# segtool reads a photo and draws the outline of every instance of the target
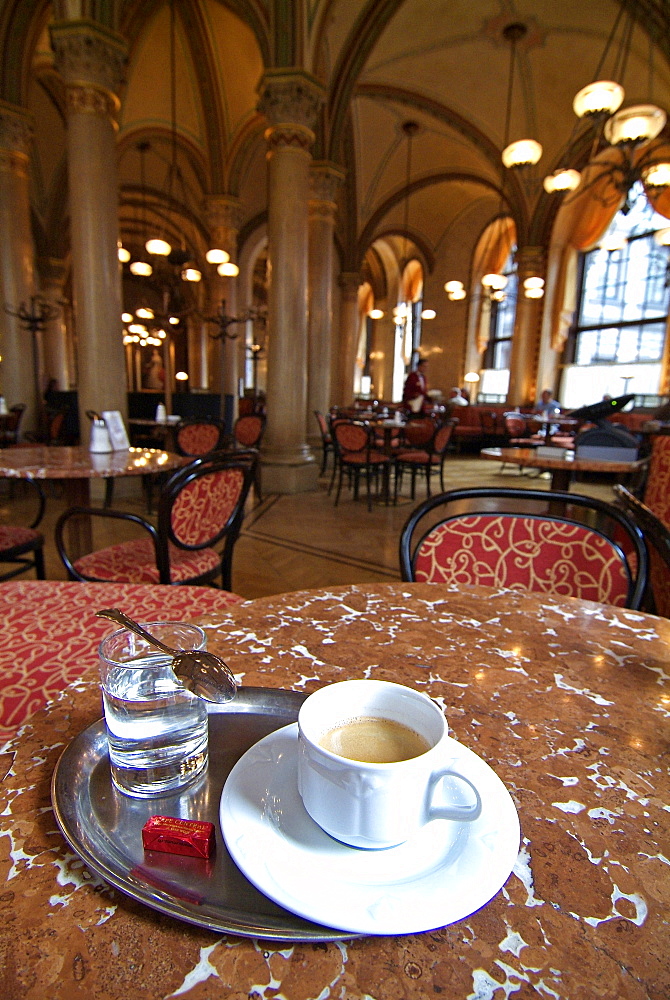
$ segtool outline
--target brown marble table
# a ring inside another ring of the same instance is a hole
[[[525,468],[537,468],[552,472],[551,489],[558,491],[568,491],[573,472],[615,473],[629,475],[636,472],[644,466],[647,459],[632,461],[616,461],[580,458],[576,458],[573,452],[568,452],[562,457],[548,457],[538,454],[535,448],[489,448],[480,450],[480,457],[505,464],[515,464]]]
[[[166,917],[119,893],[88,872],[63,841],[50,810],[49,779],[63,747],[101,714],[94,645],[80,656],[87,664],[82,678],[30,721],[0,757],[0,862],[5,884],[0,896],[0,982],[2,999],[127,1000],[246,998],[418,1000],[438,995],[453,1000],[530,1000],[531,996],[570,1000],[666,1000],[670,993],[668,821],[668,717],[670,713],[670,620],[580,601],[477,588],[462,590],[435,585],[397,583],[292,593],[220,609],[191,606],[189,618],[207,628],[210,648],[222,653],[244,684],[311,691],[325,683],[349,677],[373,677],[403,682],[430,694],[444,706],[453,736],[481,756],[507,784],[519,813],[522,835],[519,858],[503,889],[481,910],[451,926],[423,934],[292,944],[218,934]],[[209,804],[213,820],[219,803]]]
[[[30,478],[42,480],[56,480],[62,483],[65,499],[68,506],[90,506],[90,479],[111,479],[128,476],[141,476],[170,471],[188,463],[191,459],[165,450],[134,448],[100,454],[91,453],[87,447],[36,446],[28,448],[19,447],[0,450],[0,478]],[[72,518],[68,525],[69,537],[69,551],[75,558],[91,550],[91,534],[90,521],[86,518],[78,519]]]

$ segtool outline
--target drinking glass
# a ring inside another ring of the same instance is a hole
[[[182,686],[171,668],[172,659],[126,629],[119,629],[104,639],[99,645],[99,664],[112,779],[121,792],[140,798],[169,794],[194,781],[206,769],[208,758],[208,723],[205,703]],[[185,650],[206,648],[206,634],[198,626],[176,622],[151,622],[143,625],[149,632],[171,648]]]

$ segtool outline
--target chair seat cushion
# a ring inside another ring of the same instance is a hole
[[[415,558],[415,579],[419,582],[435,582],[465,585],[480,585],[537,591],[622,606],[627,600],[629,577],[621,552],[611,541],[588,528],[573,524],[540,518],[507,516],[499,514],[472,514],[445,521],[428,532],[421,542]]]
[[[400,452],[397,456],[397,461],[425,465],[430,462],[433,464],[438,464],[442,461],[442,456],[437,454],[429,455],[427,451],[416,450],[414,451]]]
[[[75,569],[84,576],[107,582],[159,583],[159,575],[155,560],[155,550],[150,538],[116,544],[81,557],[74,564]],[[197,551],[184,550],[170,544],[169,551],[171,574],[171,583],[176,584],[195,579],[218,570],[221,564],[220,556],[215,550],[208,548]]]
[[[21,549],[34,547],[38,547],[44,543],[44,539],[41,533],[32,529],[18,526],[6,525],[0,525],[0,555],[5,554],[16,549]]]
[[[388,456],[380,452],[371,451],[368,456],[365,452],[358,452],[346,454],[342,456],[342,462],[345,464],[359,465],[388,463],[390,460]]]

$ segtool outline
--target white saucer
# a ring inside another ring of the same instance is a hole
[[[475,822],[432,821],[408,843],[387,850],[373,851],[350,848],[329,837],[306,813],[297,788],[297,723],[266,736],[241,757],[226,780],[220,803],[220,823],[228,851],[242,872],[261,892],[286,909],[312,921],[348,932],[367,934],[404,934],[431,930],[466,917],[487,903],[506,882],[518,855],[520,831],[516,809],[507,789],[492,769],[473,752],[452,739],[447,739],[455,770],[471,780],[480,791],[483,812]]]

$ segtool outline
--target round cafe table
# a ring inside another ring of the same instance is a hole
[[[503,888],[477,912],[449,926],[420,934],[286,943],[213,932],[172,919],[115,890],[90,873],[65,844],[50,811],[49,780],[63,747],[101,715],[94,645],[82,656],[84,675],[55,702],[35,715],[2,755],[8,771],[0,787],[0,856],[5,885],[0,901],[4,945],[3,996],[34,1000],[48,997],[125,999],[283,997],[299,1000],[333,997],[417,1000],[438,995],[454,1000],[550,997],[559,1000],[666,1000],[670,993],[668,914],[670,871],[667,861],[668,816],[667,721],[670,710],[670,620],[587,602],[492,589],[397,583],[296,592],[228,607],[183,607],[184,615],[207,629],[210,648],[221,653],[245,685],[307,692],[342,678],[371,677],[401,682],[428,693],[444,707],[453,736],[491,765],[511,794],[520,818],[521,840],[517,861]],[[217,822],[218,801],[203,805],[203,817]],[[17,647],[37,641],[24,634]]]
[[[38,480],[55,480],[62,483],[66,506],[90,506],[90,480],[95,479],[113,479],[119,477],[150,475],[174,470],[190,462],[190,458],[159,449],[132,448],[99,454],[90,452],[88,448],[81,446],[38,446],[0,449],[0,478],[30,478]],[[68,524],[69,540],[68,550],[74,558],[91,551],[91,531],[89,518],[72,518]]]

